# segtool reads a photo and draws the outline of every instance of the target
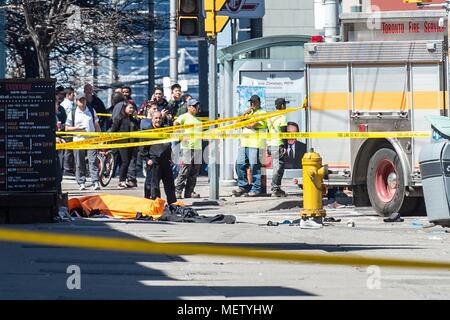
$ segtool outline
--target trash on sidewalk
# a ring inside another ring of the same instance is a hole
[[[347,227],[352,228],[356,226],[355,222],[352,220],[351,220],[347,222]]]
[[[278,222],[268,221],[266,225],[268,226],[272,226],[287,225],[294,225],[292,224],[294,223],[289,220],[285,220],[281,222],[282,223]]]
[[[161,221],[181,222],[192,223],[203,223],[226,224],[234,224],[236,221],[236,217],[231,215],[226,215],[220,214],[210,217],[199,215],[195,209],[189,207],[185,207],[179,206],[172,204],[165,208],[163,215],[158,219]]]
[[[341,219],[336,219],[333,217],[324,217],[323,223],[324,222],[341,222]]]
[[[309,217],[307,218],[302,218],[300,221],[300,228],[303,229],[319,229],[323,228],[323,221],[322,217]]]
[[[416,219],[411,222],[412,227],[417,228],[423,228],[423,224],[420,220]]]
[[[403,217],[402,219],[400,213],[396,212],[397,213],[393,213],[387,218],[383,219],[383,221],[388,223],[391,222],[404,222],[404,221]]]
[[[60,207],[58,211],[58,216],[56,217],[56,221],[59,222],[66,222],[70,221],[71,222],[75,220],[69,213],[69,212],[68,208],[63,206],[64,207]]]

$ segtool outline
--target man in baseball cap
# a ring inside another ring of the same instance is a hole
[[[266,120],[262,120],[249,125],[242,130],[242,134],[250,134],[254,137],[249,137],[241,138],[241,144],[238,153],[235,167],[238,179],[238,188],[232,191],[232,195],[236,197],[243,196],[256,197],[261,195],[263,190],[261,172],[261,162],[262,154],[265,150],[266,146],[266,140],[258,137],[257,133],[266,131],[267,125]],[[261,108],[261,100],[259,96],[254,95],[249,99],[250,107],[244,114],[258,116],[267,112]],[[247,176],[247,169],[250,168],[252,179],[251,184]]]
[[[249,98],[248,102],[261,102],[260,97],[257,95],[252,95],[250,99]]]
[[[176,198],[181,199],[183,190],[184,192],[184,198],[198,198],[201,196],[194,191],[202,163],[202,140],[198,138],[186,140],[181,141],[181,152],[183,161],[180,167],[180,172],[175,182]],[[181,125],[200,124],[201,122],[196,116],[200,109],[200,104],[196,99],[192,99],[187,102],[187,112],[181,115],[175,120],[174,125]],[[186,135],[195,134],[201,135],[201,128],[190,128],[185,130]]]
[[[278,107],[283,105],[287,106],[286,105],[290,103],[290,101],[288,101],[284,98],[277,98],[275,101],[275,106]]]

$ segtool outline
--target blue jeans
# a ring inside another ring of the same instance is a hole
[[[262,153],[263,149],[252,148],[244,147],[240,147],[237,158],[235,167],[238,178],[238,187],[247,191],[258,193],[258,194],[262,192],[261,181],[261,164],[260,157]],[[247,168],[250,167],[252,176],[252,183],[250,186],[247,176]]]

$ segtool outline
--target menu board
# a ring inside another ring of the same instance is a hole
[[[15,80],[0,80],[0,192],[47,192],[56,190],[56,174],[57,158],[55,146],[55,84],[53,80],[37,79],[28,80],[19,79]]]

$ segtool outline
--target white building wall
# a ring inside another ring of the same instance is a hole
[[[314,17],[314,0],[265,0],[265,7],[266,13],[263,19],[263,36],[294,34],[299,35],[312,35],[316,34],[314,27],[315,22]]]

